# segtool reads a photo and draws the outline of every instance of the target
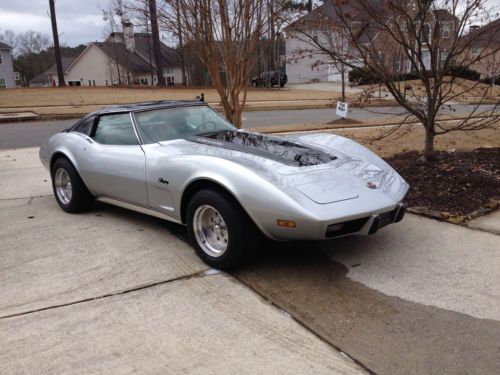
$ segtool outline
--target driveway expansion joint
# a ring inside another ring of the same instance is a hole
[[[203,277],[212,275],[212,273],[207,273],[208,267],[207,268],[197,272],[187,275],[180,276],[171,279],[143,285],[136,287],[117,292],[111,293],[106,294],[95,297],[87,298],[66,303],[58,304],[41,308],[18,313],[0,316],[0,320],[23,316],[39,312],[80,304],[94,301],[126,294],[151,288],[179,281],[183,281],[188,280],[194,278]]]

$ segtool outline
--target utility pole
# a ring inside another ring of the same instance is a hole
[[[181,20],[180,9],[179,0],[176,0],[176,11],[177,25],[177,29],[179,41],[179,48],[181,64],[182,78],[182,84],[187,87],[187,81],[185,63],[184,51],[183,40],[181,24]]]
[[[59,42],[56,17],[54,0],[49,0],[50,12],[51,21],[54,44],[55,57],[56,61],[58,78],[58,86],[63,87],[61,86],[66,86],[64,78],[64,74],[62,64]]]
[[[166,86],[166,82],[165,78],[163,74],[163,70],[161,54],[161,47],[159,35],[158,23],[156,3],[156,0],[149,0],[149,4],[151,25],[153,42],[153,48],[155,56],[155,60],[156,70],[157,74],[158,86]]]

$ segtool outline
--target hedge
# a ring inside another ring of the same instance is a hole
[[[354,67],[348,74],[350,82],[356,82],[360,85],[366,84],[381,83],[383,82],[381,78],[371,71],[366,65],[362,67]],[[470,68],[459,66],[449,66],[446,71],[446,75],[477,81],[480,79],[480,73]],[[395,75],[393,79],[398,81],[419,79],[419,75],[415,72],[412,72]],[[428,72],[429,76],[430,72]]]

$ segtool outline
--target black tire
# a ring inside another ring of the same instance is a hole
[[[93,202],[93,198],[72,164],[68,159],[61,157],[54,162],[51,173],[52,179],[52,185],[55,198],[60,207],[65,211],[69,213],[77,213],[85,211],[91,208]],[[64,171],[69,177],[71,185],[71,196],[65,201],[58,193],[56,185],[57,173],[64,174]]]
[[[189,238],[197,254],[205,263],[211,267],[223,270],[227,270],[236,267],[249,259],[255,252],[255,246],[258,242],[259,234],[258,230],[253,222],[244,211],[235,199],[227,193],[217,190],[208,189],[197,192],[191,199],[187,208],[187,226]],[[200,230],[197,231],[195,221],[198,216],[197,213],[205,207],[213,208],[221,215],[227,231],[226,236],[226,241],[227,247],[221,255],[215,256],[210,254],[204,249],[204,245],[200,243],[199,236]],[[199,232],[197,237],[195,232]]]

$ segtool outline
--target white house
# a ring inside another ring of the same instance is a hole
[[[288,78],[288,83],[328,82],[341,81],[341,70],[345,71],[347,77],[348,68],[335,61],[326,53],[321,51],[315,43],[317,41],[319,45],[328,47],[328,49],[343,53],[347,56],[349,47],[345,39],[339,32],[336,32],[324,21],[328,19],[332,20],[336,18],[335,12],[331,4],[327,2],[313,10],[286,28],[287,39],[286,46],[286,70]],[[350,63],[354,65],[359,65],[351,59]]]
[[[125,24],[122,32],[110,34],[104,42],[91,42],[87,47],[76,59],[63,59],[63,67],[66,84],[74,86],[103,86],[125,84],[156,85],[157,81],[152,39],[151,35],[142,33],[134,33],[132,24]],[[180,83],[182,79],[179,56],[175,50],[161,43],[161,52],[164,75],[168,85]],[[57,74],[54,66],[48,70],[30,81],[30,86],[49,86],[58,84]]]
[[[0,42],[0,88],[12,88],[16,87],[16,78],[15,73],[13,68],[12,57],[12,48],[4,43]]]

